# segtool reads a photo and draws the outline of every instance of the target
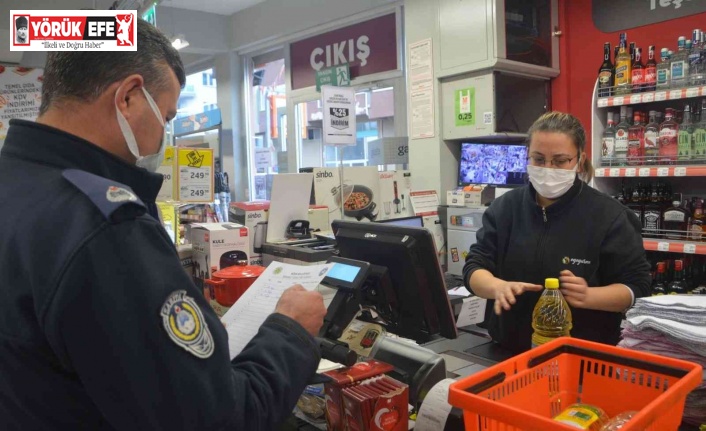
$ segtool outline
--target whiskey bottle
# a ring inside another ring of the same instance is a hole
[[[612,89],[614,80],[613,75],[614,66],[610,58],[611,53],[610,42],[606,42],[604,45],[604,55],[603,62],[599,68],[598,79],[598,97],[607,97],[612,95]]]
[[[667,290],[669,294],[684,294],[688,293],[688,287],[686,281],[685,282],[684,263],[682,259],[678,259],[674,261],[674,274],[673,279],[668,285]]]
[[[626,46],[626,40],[627,36],[626,33],[621,33],[620,36],[619,50],[615,67],[615,94],[629,94],[631,91],[631,80],[632,74],[631,68],[632,64],[630,56]]]
[[[655,277],[652,286],[652,295],[655,296],[663,295],[667,293],[667,287],[665,283],[665,278],[666,266],[665,262],[658,262]]]
[[[666,238],[671,239],[684,239],[686,236],[687,226],[690,216],[687,210],[681,206],[681,201],[678,196],[675,196],[672,203],[672,207],[665,210],[662,215],[663,227]]]

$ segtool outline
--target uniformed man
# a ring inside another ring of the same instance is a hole
[[[180,265],[176,251],[155,216],[155,200],[163,178],[154,172],[161,161],[165,123],[175,116],[177,101],[186,76],[178,54],[157,29],[141,20],[137,26],[138,52],[49,52],[45,72],[40,116],[37,122],[12,121],[0,158],[0,345],[0,430],[273,430],[286,418],[317,366],[321,355],[312,335],[318,332],[325,314],[322,296],[299,287],[289,288],[248,346],[231,362],[226,331]]]

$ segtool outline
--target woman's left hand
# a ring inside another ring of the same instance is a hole
[[[570,270],[565,270],[560,272],[560,290],[568,303],[573,307],[578,308],[587,308],[589,303],[590,289],[585,279],[584,278],[575,276]]]

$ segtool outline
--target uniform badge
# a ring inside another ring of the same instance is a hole
[[[106,199],[110,202],[116,203],[121,202],[136,201],[137,199],[136,195],[130,191],[122,187],[110,186],[106,193]]]
[[[180,290],[172,293],[167,299],[163,305],[160,314],[162,318],[164,327],[172,341],[197,357],[204,359],[210,357],[214,351],[214,345],[213,338],[201,311],[194,299],[188,296],[185,290]]]

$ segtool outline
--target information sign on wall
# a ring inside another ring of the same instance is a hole
[[[691,15],[699,13],[706,12],[706,1],[699,0],[592,0],[592,13],[594,25],[600,30],[607,33],[629,29]]]
[[[21,67],[12,67],[0,65],[0,148],[4,142],[9,126],[9,119],[16,119],[35,120],[38,116],[41,103],[41,94],[43,74],[43,69],[36,69]]]
[[[455,123],[456,127],[469,126],[475,125],[475,87],[470,87],[468,88],[460,89],[455,91]]]
[[[398,58],[397,21],[395,13],[386,15],[299,41],[291,44],[290,49],[292,90],[313,86],[316,84],[316,72],[323,69],[348,64],[350,71],[350,80],[358,77],[398,69]]]

